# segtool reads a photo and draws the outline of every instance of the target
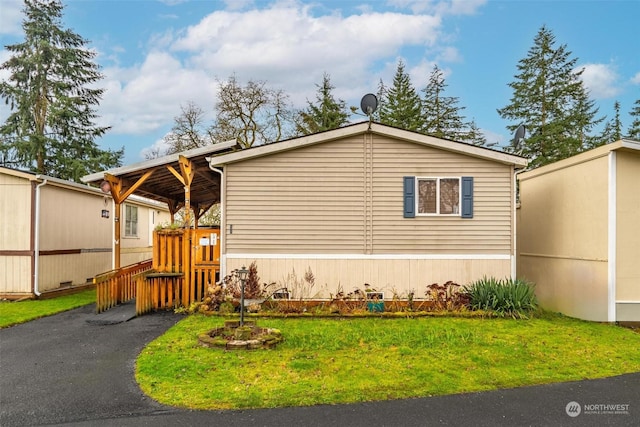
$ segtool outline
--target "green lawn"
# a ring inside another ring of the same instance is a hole
[[[274,350],[236,352],[200,347],[197,341],[197,335],[223,324],[223,318],[195,315],[187,317],[144,349],[137,362],[136,378],[144,392],[164,404],[197,409],[250,408],[344,403],[449,394],[611,376],[640,370],[640,334],[612,325],[586,322],[546,313],[542,317],[525,320],[501,319],[470,319],[449,317],[397,319],[370,318],[348,319],[292,318],[257,320],[260,326],[281,329],[285,340]]]
[[[6,327],[65,311],[82,306],[95,303],[96,290],[92,289],[74,294],[48,299],[38,300],[29,300],[17,302],[4,301],[0,301],[0,328]]]

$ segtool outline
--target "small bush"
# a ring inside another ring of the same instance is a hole
[[[467,293],[460,289],[460,285],[451,281],[447,281],[442,285],[435,283],[427,286],[427,290],[425,293],[426,298],[434,304],[432,308],[439,311],[459,311],[465,309],[469,302]]]
[[[501,280],[486,277],[471,284],[466,287],[466,292],[469,297],[469,305],[472,310],[478,310],[491,311],[496,315],[502,317],[527,318],[529,313],[537,309],[537,302],[534,291],[534,285],[521,279],[512,279],[508,278]]]

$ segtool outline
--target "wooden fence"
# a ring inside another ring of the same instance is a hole
[[[149,272],[143,272],[135,277],[137,291],[136,302],[136,314],[141,315],[155,310],[162,309],[176,308],[181,305],[181,296],[184,285],[184,278],[182,273],[156,273],[152,270]]]
[[[151,259],[115,270],[100,274],[93,279],[96,286],[96,312],[100,313],[121,303],[126,302],[136,297],[136,282],[135,278],[142,273],[151,269],[152,265]]]
[[[175,308],[180,306],[189,307],[192,303],[202,301],[206,294],[207,287],[219,281],[220,250],[218,229],[177,229],[175,230],[154,230],[153,243],[153,259],[100,274],[94,278],[97,294],[95,310],[99,313],[136,297],[136,313],[142,314],[158,309]]]
[[[136,309],[139,315],[153,310],[180,307],[189,307],[192,303],[202,301],[206,294],[207,287],[219,280],[220,250],[218,229],[179,229],[175,230],[159,230],[154,232],[152,269],[141,274],[136,277],[137,294]]]

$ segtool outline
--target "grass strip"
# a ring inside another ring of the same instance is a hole
[[[365,318],[351,319],[259,319],[259,326],[281,329],[285,340],[277,349],[245,352],[205,348],[198,346],[197,335],[224,324],[222,318],[197,315],[189,316],[146,347],[137,360],[136,377],[143,391],[160,403],[192,409],[228,409],[316,405],[382,400],[460,393],[611,376],[640,370],[640,334],[612,325],[587,322],[547,313],[543,318],[520,320],[508,319],[422,318],[406,319]]]
[[[82,306],[95,303],[96,291],[92,289],[73,294],[61,296],[55,298],[39,300],[28,300],[16,302],[6,301],[0,301],[0,328],[4,328],[61,312],[69,310]]]

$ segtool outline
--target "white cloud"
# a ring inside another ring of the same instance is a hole
[[[149,51],[140,63],[126,67],[119,66],[118,55],[124,51],[120,45],[111,45],[109,51],[100,55],[110,63],[102,71],[105,77],[98,85],[106,90],[98,110],[98,125],[112,126],[111,135],[138,135],[167,130],[180,112],[180,106],[191,100],[212,117],[218,84],[216,79],[225,79],[234,73],[242,83],[250,79],[266,81],[269,87],[285,90],[296,108],[304,107],[307,99],[312,99],[325,71],[330,74],[336,97],[347,101],[347,105],[357,105],[364,94],[377,91],[379,81],[391,82],[402,49],[423,50],[425,59],[411,70],[417,89],[421,89],[435,60],[448,62],[461,60],[456,49],[443,47],[442,20],[440,13],[472,13],[485,0],[454,0],[450,2],[429,2],[403,1],[406,12],[375,12],[367,8],[360,8],[358,14],[344,15],[339,11],[321,14],[322,7],[293,0],[278,1],[257,10],[252,0],[226,0],[226,10],[217,10],[204,17],[196,24],[186,28],[165,27],[149,37],[147,46]],[[165,0],[165,4],[178,4],[181,0]],[[6,0],[1,0],[3,4],[2,24],[5,20],[4,5]],[[1,25],[3,32],[8,26]]]
[[[508,145],[509,145],[510,141],[506,139],[504,134],[497,133],[491,130],[481,128],[480,130],[486,139],[488,147],[498,150],[501,150]]]
[[[228,10],[241,10],[254,5],[254,1],[252,0],[223,0]]]
[[[581,76],[582,80],[592,96],[597,99],[605,99],[614,97],[620,93],[620,89],[617,84],[618,82],[618,76],[614,69],[611,65],[603,64],[588,64],[578,67],[584,69],[584,70]]]
[[[389,0],[388,3],[393,6],[399,9],[406,9],[410,10],[414,13],[435,13],[441,15],[447,14],[452,15],[467,15],[474,14],[480,6],[486,4],[487,0],[452,0],[448,1],[420,0]]]
[[[473,14],[482,6],[487,3],[487,0],[452,0],[446,12],[453,15],[469,15]]]
[[[168,150],[169,146],[163,138],[159,139],[150,146],[144,148],[140,151],[139,156],[146,160],[147,156],[151,156],[155,153],[159,153],[163,154]]]
[[[113,68],[104,70],[106,78],[103,86],[106,90],[100,106],[100,124],[113,126],[112,132],[118,134],[140,134],[158,129],[172,123],[175,116],[179,114],[181,105],[191,100],[206,110],[212,110],[215,93],[215,86],[210,77],[204,71],[185,68],[173,57],[167,53],[159,52],[151,52],[141,66],[130,69]]]
[[[295,104],[300,104],[311,95],[310,89],[320,82],[324,71],[329,72],[335,88],[350,88],[342,90],[372,91],[380,77],[373,65],[381,59],[395,56],[400,49],[408,46],[428,48],[438,41],[441,22],[439,17],[427,15],[412,15],[397,13],[365,13],[348,16],[337,14],[313,16],[311,7],[298,4],[281,3],[262,10],[253,10],[242,13],[223,11],[217,11],[205,17],[196,25],[189,27],[172,46],[174,52],[192,54],[189,60],[191,66],[214,73],[221,79],[234,73],[242,80],[254,79],[267,81],[271,85],[286,89]],[[353,87],[356,81],[360,82],[361,87]],[[336,93],[344,98],[346,93]]]
[[[636,84],[640,84],[640,72],[638,72],[630,79],[631,83]]]
[[[21,0],[1,0],[0,9],[0,34],[18,35],[22,34],[22,22],[24,18],[22,13],[23,3]]]
[[[449,46],[441,49],[436,58],[438,61],[447,62],[455,62],[457,63],[462,62],[462,58],[458,50],[455,47]]]

